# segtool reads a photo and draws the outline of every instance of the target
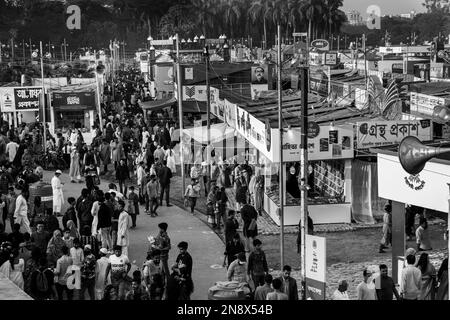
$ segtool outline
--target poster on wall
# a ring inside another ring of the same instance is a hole
[[[0,87],[0,106],[1,112],[14,112],[15,108],[14,89],[15,88],[9,87]]]
[[[17,111],[23,110],[36,111],[39,109],[40,101],[41,97],[42,89],[41,87],[23,87],[19,88],[14,88],[14,93],[15,107]]]
[[[185,70],[185,80],[192,80],[194,79],[193,68],[191,67],[187,67],[183,70]]]
[[[268,65],[260,65],[262,66],[258,66],[252,67],[251,72],[252,72],[251,77],[251,83],[257,85],[268,84],[269,75],[268,72]]]
[[[357,122],[357,149],[364,149],[400,143],[406,136],[414,136],[423,141],[428,141],[433,140],[433,130],[431,120],[405,120],[401,121],[375,121]]]

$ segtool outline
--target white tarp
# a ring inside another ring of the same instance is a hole
[[[224,140],[234,136],[234,129],[225,124],[212,124],[210,130],[210,138],[212,143]],[[183,135],[186,135],[190,137],[194,140],[198,142],[203,144],[207,144],[207,129],[206,125],[201,127],[196,127],[188,129],[183,129]]]

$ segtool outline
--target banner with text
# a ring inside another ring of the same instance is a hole
[[[325,300],[326,272],[326,238],[309,235],[306,235],[305,261],[306,267],[306,276],[307,298],[311,298],[313,300]]]
[[[431,116],[433,115],[434,107],[438,105],[444,105],[450,101],[450,100],[440,97],[412,92],[411,91],[410,98],[410,111],[422,114]]]
[[[38,111],[40,104],[41,95],[42,91],[42,87],[22,87],[18,88],[14,88],[14,93],[15,105],[16,111]]]
[[[54,108],[68,109],[79,108],[85,110],[96,110],[96,105],[95,92],[53,92],[52,104]]]
[[[378,147],[400,143],[406,136],[414,136],[423,141],[428,141],[433,140],[432,120],[407,120],[403,121],[375,121],[357,122],[357,149],[365,149],[374,147]]]

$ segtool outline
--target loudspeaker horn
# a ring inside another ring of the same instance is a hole
[[[412,175],[416,175],[420,173],[424,168],[427,162],[431,159],[435,157],[446,153],[450,153],[450,148],[433,147],[422,144],[420,140],[413,136],[408,136],[402,140],[399,146],[398,156],[401,164],[404,170],[408,173]]]

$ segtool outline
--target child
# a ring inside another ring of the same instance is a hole
[[[136,226],[136,217],[139,213],[139,196],[134,192],[135,190],[134,186],[130,186],[129,188],[130,192],[128,196],[128,212],[131,216],[132,221],[132,225],[131,228],[135,228]]]

